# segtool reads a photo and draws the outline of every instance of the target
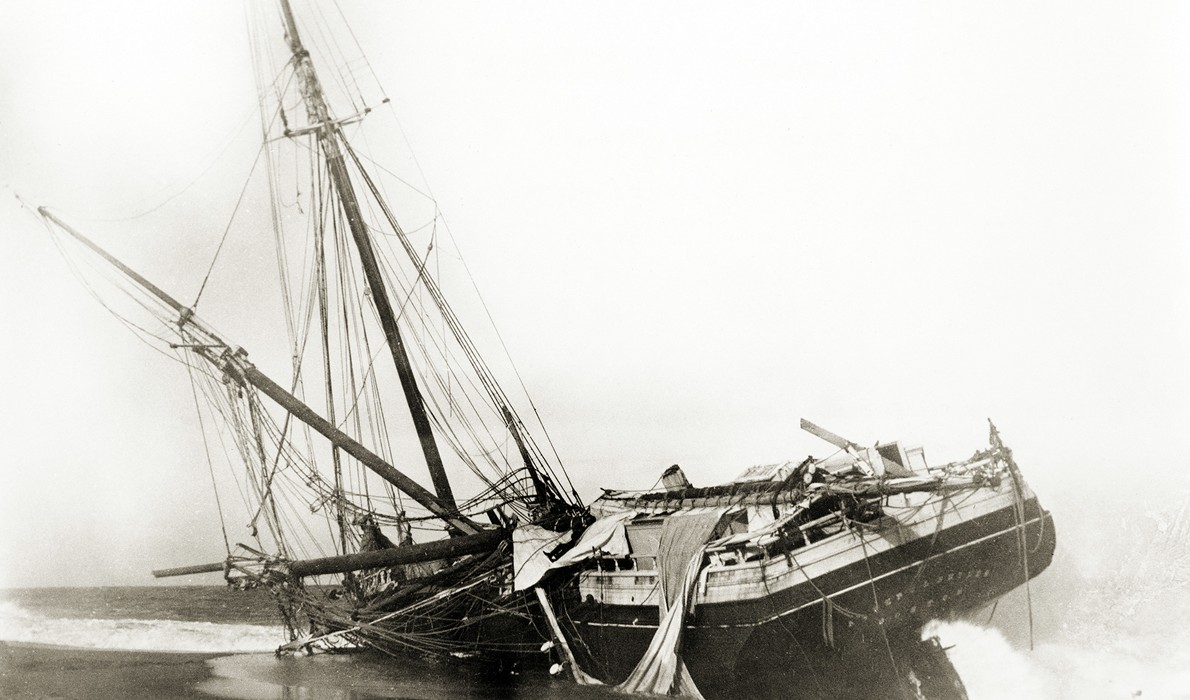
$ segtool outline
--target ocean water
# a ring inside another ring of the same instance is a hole
[[[165,587],[32,588],[0,590],[0,641],[118,650],[229,653],[272,651],[284,641],[275,606],[266,590],[231,591],[221,586]]]
[[[124,698],[139,682],[135,674],[142,674],[144,685],[161,682],[151,676],[161,672],[162,662],[148,660],[144,652],[193,652],[209,655],[210,677],[189,688],[169,688],[165,696],[139,691],[134,697],[219,698],[246,700],[370,700],[377,698],[444,700],[497,697],[524,700],[606,700],[623,697],[601,688],[577,688],[565,678],[535,672],[512,676],[490,674],[471,666],[409,658],[399,660],[373,653],[277,657],[273,652],[286,641],[273,600],[266,590],[236,591],[220,586],[190,586],[182,587],[128,587],[0,589],[0,652],[5,643],[103,651],[103,657],[64,656],[65,661],[56,661],[51,649],[47,659],[20,667],[6,667],[4,655],[0,654],[0,697],[16,688],[18,697]],[[56,685],[29,693],[12,674],[46,672],[72,674],[66,695],[59,695]],[[120,668],[117,679],[94,671],[99,664]],[[126,660],[106,652],[128,652]]]
[[[303,698],[307,700],[397,697],[442,700],[455,697],[578,698],[619,698],[608,690],[577,688],[564,678],[543,676],[492,679],[452,665],[365,655],[330,655],[277,659],[271,652],[285,640],[267,591],[232,591],[217,586],[185,587],[0,589],[0,642],[135,651],[201,652],[221,656],[207,662],[214,674],[198,688],[200,697],[249,698]],[[1028,608],[1020,591],[1002,601],[990,623],[983,613],[966,620],[936,621],[925,630],[941,639],[972,700],[1098,700],[1131,699],[1190,700],[1190,604],[1186,590],[1167,590],[1148,597],[1106,581],[1072,590],[1066,577],[1043,578],[1032,585],[1033,629],[1029,635]]]

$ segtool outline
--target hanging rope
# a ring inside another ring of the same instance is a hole
[[[824,691],[823,682],[796,634],[787,627],[778,609],[768,582],[767,569],[762,566],[761,571],[761,579],[765,589],[765,598],[778,623],[796,647],[810,671],[815,684],[820,693]],[[825,628],[828,623],[828,614],[824,612],[823,620],[824,630],[824,639],[829,640],[828,645],[833,649],[833,615],[829,619],[832,628],[828,634]],[[832,605],[829,598],[824,598],[824,605],[828,608]],[[787,559],[792,558],[790,554],[786,551]]]
[[[1007,456],[1008,469],[1013,482],[1014,498],[1014,513],[1016,517],[1018,549],[1024,580],[1029,628],[1029,647],[1032,652],[1034,648],[1034,618],[1032,604],[1028,558],[1029,550],[1026,537],[1027,517],[1023,495],[1023,489],[1015,463],[1011,461],[1011,456]]]
[[[228,557],[232,556],[230,542],[226,528],[226,524],[216,481],[203,419],[194,376],[189,364],[187,363],[187,372],[189,377],[201,435],[212,484],[217,510],[219,516],[223,539]]]
[[[875,614],[879,616],[880,612],[880,603],[866,545],[866,539],[863,529],[860,527],[853,530],[860,540],[868,577],[868,581],[873,597]],[[882,617],[878,617],[877,622],[894,676],[900,678],[900,671],[895,659]],[[844,523],[848,522],[844,515]]]

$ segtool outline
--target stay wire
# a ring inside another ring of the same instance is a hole
[[[505,407],[516,416],[511,402],[492,374],[455,314],[444,298],[436,282],[431,278],[425,278],[425,286],[484,384],[488,388],[495,403]],[[478,291],[474,279],[464,261],[463,265],[468,275],[501,345],[526,397],[553,452],[557,464],[561,467],[561,460],[520,375],[495,324],[487,307]],[[412,257],[417,257],[409,241],[386,203],[378,200],[385,216],[407,253]],[[379,197],[376,184],[363,168],[358,155],[344,139],[343,146],[355,163],[357,169],[375,198]],[[560,469],[577,503],[581,504],[581,499],[578,495],[565,468]],[[542,467],[557,481],[557,477],[548,461],[543,460]],[[443,216],[443,222],[449,236],[450,232]],[[524,435],[529,442],[533,442],[531,436]]]
[[[187,364],[187,372],[190,383],[204,449],[212,485],[226,551],[229,557],[231,556],[230,540],[226,528],[226,523],[214,471],[210,450],[195,382],[195,378],[189,364]]]
[[[201,284],[191,308],[197,309],[199,302],[230,232],[231,228],[247,190],[252,181],[252,177],[261,159],[261,155],[265,152],[266,144],[262,143],[255,157],[251,168],[234,206],[230,217]]]

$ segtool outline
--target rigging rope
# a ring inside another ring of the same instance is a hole
[[[466,331],[443,296],[435,280],[425,276],[424,285],[455,338],[497,409],[502,407],[515,415],[511,402],[492,374]],[[411,259],[417,257],[407,237],[389,208],[381,197],[376,184],[363,168],[358,155],[344,139],[342,146],[351,157],[364,181],[405,251]],[[524,432],[521,436],[530,450],[538,459],[537,467],[541,469],[555,481],[559,480],[550,462],[546,460],[530,434]],[[576,503],[582,503],[564,469],[562,470]],[[514,426],[509,426],[510,430],[519,430]]]
[[[193,303],[190,308],[197,309],[200,299],[212,273],[221,251],[230,231],[232,225],[257,166],[267,145],[262,143],[253,161],[252,166],[234,206],[226,227]]]
[[[876,622],[880,631],[894,676],[900,678],[900,670],[895,659],[884,623],[884,618],[880,616],[880,603],[866,545],[866,538],[863,527],[853,529],[853,533],[859,537],[861,543],[868,580],[874,600],[874,613],[878,616]],[[847,518],[843,515],[845,524],[850,524]]]
[[[229,558],[231,554],[230,543],[226,527],[226,522],[222,507],[215,477],[214,470],[199,401],[194,377],[189,365],[187,363],[187,372],[189,377],[201,435],[209,471],[226,551]]]
[[[1023,489],[1015,463],[1009,454],[1006,463],[1013,482],[1014,500],[1014,513],[1016,517],[1018,550],[1024,577],[1029,627],[1029,647],[1032,652],[1034,648],[1034,621],[1028,560],[1029,548],[1027,542],[1026,530],[1028,521],[1023,498]]]

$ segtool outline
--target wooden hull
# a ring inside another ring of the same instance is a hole
[[[892,524],[844,532],[832,539],[731,572],[740,582],[714,590],[715,568],[706,570],[686,626],[681,655],[699,688],[711,696],[751,688],[754,695],[833,697],[859,688],[837,688],[838,682],[885,687],[907,679],[911,670],[919,682],[937,660],[922,647],[919,629],[931,619],[944,619],[975,609],[1021,585],[1050,565],[1056,541],[1052,519],[1031,496],[1024,502],[1003,489],[957,502],[906,503],[901,515],[916,511],[917,520],[907,517]],[[606,682],[620,682],[631,672],[653,638],[659,617],[655,599],[632,605],[615,604],[614,595],[592,596],[592,578],[567,591],[560,602],[560,613],[572,621],[580,666]]]
[[[909,494],[883,498],[881,518],[858,524],[806,546],[770,549],[763,559],[729,564],[713,560],[702,567],[684,629],[680,655],[705,697],[898,697],[964,700],[962,685],[936,641],[920,639],[921,626],[933,619],[946,619],[983,606],[1036,576],[1050,564],[1056,543],[1053,520],[1027,489],[1019,493],[1011,483],[956,492]],[[540,646],[550,637],[539,606],[529,591],[511,592],[511,564],[502,550],[461,578],[374,610],[364,619],[346,609],[313,605],[305,609],[316,630],[344,630],[346,639],[392,654],[439,653],[508,670],[525,664],[544,667],[553,659]],[[596,567],[571,575],[559,575],[543,582],[581,669],[608,684],[620,683],[630,674],[654,638],[659,620],[655,570],[606,571]]]

